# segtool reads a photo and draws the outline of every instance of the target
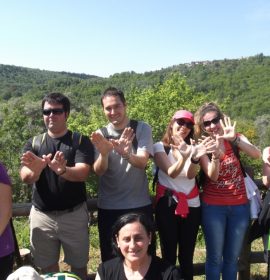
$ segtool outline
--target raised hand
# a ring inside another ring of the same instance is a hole
[[[90,137],[90,139],[95,146],[98,151],[103,155],[106,155],[113,150],[113,144],[108,140],[101,134],[97,132],[93,132]]]
[[[40,173],[47,165],[47,161],[44,159],[39,157],[32,152],[30,151],[28,151],[24,153],[21,158],[21,163],[22,165],[27,167],[32,171],[35,173],[37,172]]]
[[[220,123],[224,133],[223,135],[218,136],[218,138],[224,139],[229,141],[233,141],[235,139],[236,135],[235,130],[236,122],[234,121],[233,125],[230,118],[231,117],[224,117],[224,121],[222,120],[220,120]]]
[[[125,157],[126,156],[130,154],[132,149],[132,142],[135,136],[135,133],[134,133],[132,128],[128,127],[126,128],[125,128],[120,138],[116,140],[117,139],[111,139],[111,142],[115,151],[120,155]]]
[[[198,144],[197,145],[193,139],[191,139],[192,148],[191,157],[196,160],[197,160],[202,156],[206,154],[211,153],[215,150],[216,146],[216,141],[210,137],[205,137],[205,138],[200,140]]]
[[[64,153],[59,151],[57,151],[54,156],[52,160],[51,158],[51,154],[47,155],[43,155],[43,158],[47,163],[51,170],[52,169],[58,175],[65,172],[66,167],[66,163],[67,161],[65,160]]]
[[[177,158],[179,158],[179,156],[177,156],[177,151],[181,154],[184,159],[188,158],[191,152],[191,145],[186,144],[186,143],[180,135],[176,135],[172,136],[172,137],[174,141],[174,144],[171,144],[171,147],[173,151],[173,155]]]

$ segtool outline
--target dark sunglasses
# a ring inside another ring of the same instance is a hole
[[[191,122],[187,122],[183,119],[176,119],[176,123],[180,126],[184,126],[189,129],[192,129],[193,127],[193,123]]]
[[[51,115],[51,113],[54,115],[60,115],[65,112],[64,109],[60,108],[55,108],[57,109],[44,109],[43,111],[43,115],[47,116]]]
[[[217,124],[219,123],[220,119],[220,117],[218,116],[214,118],[214,119],[206,121],[203,122],[204,127],[208,127],[212,124],[211,123],[216,125]]]

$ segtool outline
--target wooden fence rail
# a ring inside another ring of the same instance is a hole
[[[249,280],[250,278],[250,264],[261,263],[265,263],[264,259],[264,255],[262,251],[258,252],[253,252],[250,250],[250,246],[249,245],[245,253],[245,258],[244,258],[246,262],[243,266],[239,266],[239,275],[238,280]],[[23,204],[14,203],[13,206],[13,217],[16,217],[29,216],[30,211],[31,207],[31,203],[21,203]],[[204,263],[194,263],[194,275],[198,276],[200,275],[204,275],[205,273]],[[93,212],[97,211],[97,200],[95,199],[87,199],[87,204],[89,212],[93,213]],[[91,276],[90,274],[90,279],[94,279],[94,274],[92,274]]]

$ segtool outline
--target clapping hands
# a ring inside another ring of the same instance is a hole
[[[183,139],[180,135],[176,134],[177,135],[172,136],[174,143],[175,144],[171,144],[172,151],[174,156],[177,158],[179,158],[180,154],[184,159],[188,158],[191,152],[191,145],[188,145]]]
[[[126,157],[131,153],[132,147],[132,142],[135,136],[135,133],[134,133],[132,128],[128,127],[126,128],[125,128],[119,139],[111,139],[111,142],[115,151],[119,154],[124,157]]]
[[[106,155],[113,150],[114,150],[120,155],[125,157],[125,156],[130,154],[132,147],[132,142],[135,136],[135,133],[134,133],[132,128],[128,127],[126,128],[125,128],[119,139],[106,139],[103,135],[98,132],[93,132],[90,137],[91,140],[97,149],[102,155]]]
[[[216,152],[217,146],[216,140],[215,140],[210,137],[205,137],[202,139],[200,139],[198,145],[197,143],[196,145],[194,140],[191,140],[192,146],[192,150],[191,157],[196,160],[197,160],[204,155]]]

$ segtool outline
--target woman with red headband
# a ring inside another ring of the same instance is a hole
[[[196,146],[193,138],[193,132],[194,120],[191,112],[184,110],[179,110],[173,116],[168,125],[165,133],[161,141],[154,144],[154,160],[156,165],[159,169],[156,199],[156,222],[160,238],[162,257],[175,266],[177,255],[181,270],[181,275],[185,280],[189,280],[193,279],[193,257],[197,235],[199,229],[201,212],[200,207],[199,191],[196,182],[195,177],[198,171],[200,157],[206,153],[207,149],[211,148],[211,142],[207,138],[200,144]]]

